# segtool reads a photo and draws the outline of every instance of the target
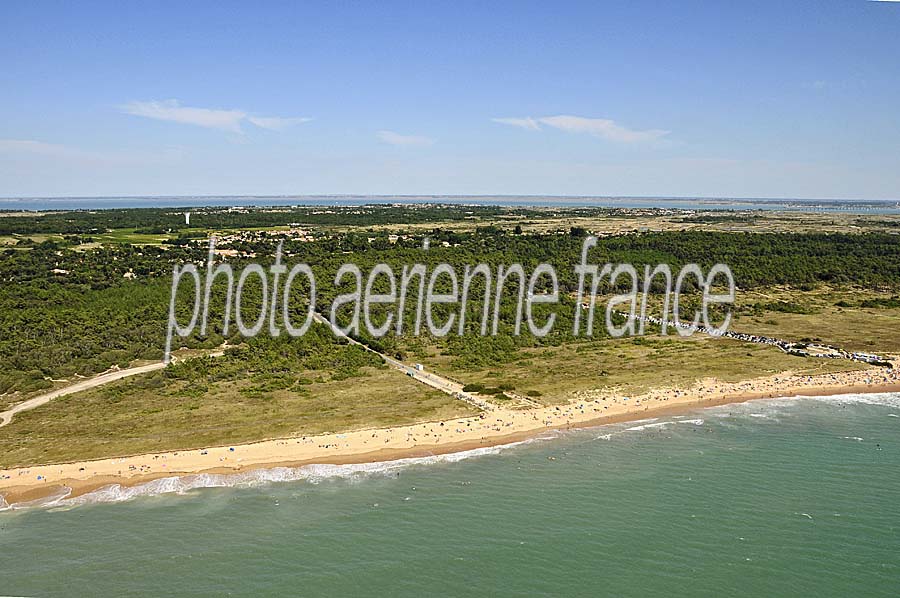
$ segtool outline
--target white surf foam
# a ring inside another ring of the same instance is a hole
[[[663,421],[659,422],[649,423],[637,426],[627,428],[626,431],[641,431],[649,429],[660,428],[677,423],[674,421]]]
[[[822,396],[815,396],[799,395],[795,397],[780,397],[761,399],[756,399],[742,403],[722,405],[708,408],[710,415],[721,419],[730,417],[736,414],[749,416],[753,418],[778,420],[778,416],[791,415],[796,407],[806,401],[811,401],[836,405],[862,405],[883,406],[896,408],[900,407],[900,393],[859,393]]]
[[[0,504],[0,510],[42,507],[73,507],[87,504],[124,502],[135,498],[168,494],[183,494],[197,489],[224,487],[253,487],[280,482],[305,481],[314,485],[330,479],[356,480],[371,476],[388,476],[412,466],[442,463],[456,463],[464,460],[487,455],[494,455],[511,448],[544,439],[536,438],[518,442],[452,453],[380,462],[340,465],[322,464],[312,464],[299,467],[276,467],[229,474],[191,474],[162,478],[129,487],[116,484],[106,486],[80,496],[70,498],[71,490],[65,487],[54,495],[26,503]]]
[[[894,407],[900,407],[900,393],[855,393],[851,394],[842,394],[822,396],[811,396],[799,395],[794,398],[784,398],[766,399],[761,401],[767,402],[771,401],[781,404],[787,404],[794,402],[798,399],[811,400],[819,402],[842,404],[861,404]]]
[[[21,509],[58,504],[61,500],[65,498],[71,493],[71,489],[67,488],[59,488],[52,494],[46,497],[29,501],[25,501],[9,504],[0,497],[0,501],[6,506],[0,505],[0,511],[7,510]]]
[[[822,400],[843,403],[852,403],[895,407],[900,407],[900,393],[864,393],[860,394],[854,394],[836,395],[824,397],[812,397],[818,400]]]

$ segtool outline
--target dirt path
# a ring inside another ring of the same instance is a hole
[[[88,390],[125,378],[162,369],[166,366],[164,362],[155,362],[150,364],[111,371],[50,392],[16,404],[9,409],[0,413],[0,427],[7,425],[11,422],[15,414],[36,408],[57,398],[78,392]],[[220,357],[225,353],[220,350],[204,355],[210,357]]]
[[[331,321],[316,312],[314,319],[332,329],[335,335],[344,338],[349,342],[381,357],[387,365],[404,373],[419,382],[445,393],[485,411],[492,411],[495,407],[489,402],[462,390],[462,385],[432,372],[426,372],[385,355],[346,335],[331,325]],[[17,404],[6,411],[0,413],[0,428],[11,422],[15,414],[36,408],[60,397],[98,387],[120,379],[165,368],[163,361],[150,364],[112,371],[50,392]],[[207,355],[214,357],[223,355],[222,350]]]
[[[120,379],[165,368],[164,362],[157,362],[146,365],[112,371],[82,381],[47,393],[17,404],[6,411],[0,413],[0,428],[10,423],[14,415],[20,412],[30,410],[45,404],[57,398],[78,392],[91,389]]]

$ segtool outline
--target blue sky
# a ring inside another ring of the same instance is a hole
[[[707,2],[468,3],[124,2],[7,2],[0,7],[0,197],[37,196],[273,194],[517,194],[900,199],[900,3],[862,0]]]

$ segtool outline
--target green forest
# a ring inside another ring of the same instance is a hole
[[[66,235],[64,239],[17,245],[0,250],[0,394],[30,394],[52,386],[53,380],[95,374],[115,365],[123,367],[135,360],[158,360],[162,358],[173,266],[190,262],[206,271],[207,235],[165,245],[110,244],[84,248],[84,235],[118,227],[171,229],[173,210],[138,209],[0,217],[0,233],[17,234],[40,232]],[[466,336],[443,339],[442,346],[462,364],[477,366],[507,361],[521,347],[570,342],[575,303],[571,296],[578,284],[572,267],[579,262],[583,239],[590,231],[575,227],[560,233],[527,233],[490,224],[498,208],[403,208],[380,206],[319,212],[323,209],[253,211],[251,215],[200,209],[191,222],[210,228],[278,226],[302,221],[310,226],[354,222],[364,227],[380,223],[431,222],[434,227],[407,231],[392,240],[384,230],[324,234],[305,242],[277,234],[232,240],[226,247],[256,258],[228,258],[236,272],[251,261],[270,264],[278,241],[283,241],[285,264],[308,263],[316,274],[319,310],[325,312],[336,295],[347,290],[332,285],[337,270],[345,261],[357,264],[364,273],[382,261],[400,272],[403,265],[448,263],[461,273],[466,265],[521,263],[527,273],[542,261],[554,265],[559,276],[561,298],[554,332],[546,338],[534,338],[525,329],[520,337],[509,336],[513,305],[505,299],[501,307],[503,326],[498,337],[479,338],[473,331],[479,316],[479,301],[471,300]],[[674,271],[689,262],[705,268],[719,262],[730,265],[739,290],[785,285],[801,290],[823,285],[897,292],[900,287],[900,239],[893,234],[847,234],[735,233],[693,231],[689,232],[649,232],[601,237],[590,258],[593,263],[630,263],[640,270],[644,265],[669,264]],[[331,368],[351,374],[371,356],[360,361],[321,330],[302,339],[279,340],[277,346],[297,344],[285,354],[291,359],[303,359],[308,369]],[[194,335],[180,343],[186,347],[210,349],[222,345],[222,305],[215,304],[210,315],[211,325],[206,336]],[[392,336],[374,339],[361,332],[360,339],[381,351],[404,358],[420,341]],[[274,343],[260,338],[244,344],[232,325],[227,339],[240,359],[253,361],[253,351],[271,351]],[[444,230],[440,223],[476,217],[486,221],[469,232]],[[259,299],[259,290],[249,285],[248,306]],[[306,310],[301,297],[295,309],[298,322]],[[180,320],[186,319],[187,301],[178,301]],[[483,297],[483,287],[475,285],[472,297]],[[318,361],[310,355],[333,356]],[[425,236],[431,248],[422,249]]]

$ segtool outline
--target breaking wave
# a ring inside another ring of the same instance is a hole
[[[672,421],[642,420],[652,422],[650,423],[642,423],[641,425],[629,427],[624,431],[642,431],[657,428],[661,428],[675,424],[689,424],[698,426],[703,425],[704,420],[700,418],[690,419],[679,419],[685,416],[675,416]]]
[[[808,398],[817,400],[847,404],[860,404],[884,406],[900,408],[900,393],[863,393],[859,394],[849,394],[814,397],[797,397],[800,398]]]
[[[205,488],[238,487],[255,487],[275,483],[302,481],[315,484],[334,479],[355,480],[373,476],[389,476],[409,467],[442,463],[454,463],[481,456],[498,454],[505,450],[543,439],[535,438],[518,442],[451,453],[378,462],[340,465],[326,464],[312,464],[299,467],[277,467],[256,469],[243,472],[224,474],[202,473],[165,477],[132,486],[112,484],[78,496],[70,497],[71,488],[64,488],[50,496],[31,501],[8,504],[0,497],[0,510],[13,510],[40,507],[72,507],[89,504],[125,502],[136,498],[169,494],[184,494],[190,491]]]
[[[351,481],[374,476],[389,476],[408,467],[444,463],[454,463],[476,457],[496,454],[513,447],[569,434],[560,432],[553,432],[529,440],[453,453],[380,462],[341,465],[313,464],[300,467],[275,467],[228,474],[190,474],[161,478],[133,486],[109,485],[79,496],[71,497],[71,489],[63,488],[54,495],[31,501],[9,504],[0,497],[0,511],[5,511],[38,507],[69,507],[98,503],[117,503],[141,497],[169,494],[182,494],[198,489],[224,487],[252,487],[275,483],[301,481],[316,484],[327,480],[342,479]],[[753,400],[748,402],[712,407],[703,410],[704,416],[718,425],[729,426],[727,419],[735,415],[777,423],[781,416],[793,414],[792,408],[802,401],[825,402],[836,405],[873,405],[900,409],[900,393],[866,393],[823,396],[804,396]],[[680,415],[662,421],[652,418],[628,423],[599,426],[600,435],[594,436],[595,440],[609,440],[623,433],[656,430],[677,424],[704,425],[704,420],[692,413],[693,420]],[[846,440],[861,441],[856,437],[845,437]],[[888,413],[888,417],[898,417],[898,413]]]

